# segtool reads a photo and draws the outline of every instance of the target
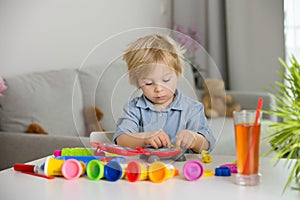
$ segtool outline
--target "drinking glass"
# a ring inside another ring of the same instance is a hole
[[[241,185],[250,186],[259,184],[261,174],[259,172],[260,133],[261,127],[260,119],[261,114],[258,114],[256,110],[243,110],[241,111],[237,111],[233,112],[234,125],[235,133],[236,153],[237,161],[237,166],[238,172],[235,177],[235,183]]]

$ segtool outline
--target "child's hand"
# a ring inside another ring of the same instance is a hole
[[[170,148],[171,146],[171,142],[169,136],[162,130],[157,130],[159,131],[151,132],[150,132],[147,138],[146,143],[151,145],[153,147],[157,149],[157,148],[162,147],[166,147]]]
[[[197,139],[197,133],[194,132],[189,130],[184,130],[180,131],[178,135],[176,137],[176,145],[177,147],[192,148],[194,147]]]

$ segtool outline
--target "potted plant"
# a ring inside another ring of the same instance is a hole
[[[272,90],[267,90],[271,93],[275,100],[276,104],[272,106],[270,110],[264,112],[268,114],[278,116],[278,121],[270,124],[268,128],[272,133],[267,137],[272,147],[268,154],[276,152],[275,153],[274,159],[286,158],[285,167],[291,168],[291,171],[289,177],[285,186],[283,192],[290,187],[294,180],[297,186],[291,188],[300,189],[300,66],[295,57],[293,55],[290,59],[290,66],[283,60],[279,58],[279,61],[282,65],[277,73],[283,78],[284,82],[277,82],[272,86]]]

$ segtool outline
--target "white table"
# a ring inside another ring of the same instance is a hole
[[[75,180],[67,180],[61,177],[50,180],[16,172],[11,168],[6,170],[0,171],[0,199],[4,200],[25,199],[36,200],[47,199],[52,200],[67,199],[69,200],[82,199],[86,200],[91,199],[128,199],[132,200],[137,199],[163,199],[179,199],[183,200],[200,199],[222,199],[265,200],[288,199],[286,200],[300,199],[300,191],[288,189],[282,196],[283,189],[290,171],[283,167],[283,159],[275,168],[273,162],[270,162],[269,158],[262,158],[260,162],[260,171],[262,175],[261,183],[257,186],[253,186],[247,187],[234,184],[232,180],[234,176],[228,177],[206,177],[193,182],[185,180],[182,172],[183,162],[176,162],[172,164],[179,169],[180,176],[169,179],[161,183],[154,183],[147,181],[130,182],[126,180],[120,180],[116,182],[109,182],[105,180],[93,181],[85,177],[81,177]],[[206,171],[209,169],[213,170],[221,164],[230,163],[234,161],[236,157],[230,156],[213,156],[213,161],[209,164],[203,164]],[[43,158],[30,163],[40,165],[44,162],[45,158]],[[187,159],[199,159],[199,155],[192,155],[188,154]]]

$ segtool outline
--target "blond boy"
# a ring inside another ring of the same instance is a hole
[[[183,95],[181,91],[177,89],[177,82],[183,72],[183,50],[172,38],[166,35],[154,34],[140,38],[132,43],[125,52],[123,58],[127,62],[130,83],[141,89],[143,93],[141,96],[133,99],[125,105],[123,115],[118,119],[117,126],[117,130],[114,135],[114,140],[116,144],[123,146],[135,148],[150,145],[155,148],[176,146],[190,149],[194,152],[198,153],[202,150],[211,150],[215,142],[215,139],[208,125],[204,112],[204,108],[202,104]]]

